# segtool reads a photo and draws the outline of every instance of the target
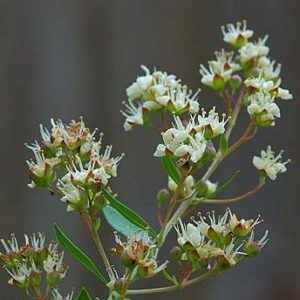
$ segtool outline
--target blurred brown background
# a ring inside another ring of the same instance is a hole
[[[242,170],[241,178],[227,193],[231,195],[236,195],[249,189],[255,182],[256,173],[251,164],[251,157],[270,142],[279,151],[283,146],[293,161],[289,166],[289,171],[265,187],[262,192],[246,202],[234,206],[234,210],[248,218],[261,213],[266,221],[262,226],[270,229],[270,241],[260,256],[242,263],[225,274],[184,291],[168,295],[142,296],[133,299],[184,299],[227,300],[231,299],[258,300],[300,299],[300,268],[299,181],[299,103],[299,36],[300,20],[299,1],[293,0],[177,1],[124,0],[120,1],[38,0],[0,0],[0,101],[1,105],[0,132],[1,141],[0,154],[0,235],[7,238],[12,231],[20,236],[26,232],[43,231],[53,238],[52,228],[54,221],[61,225],[91,256],[95,256],[95,250],[84,228],[75,214],[65,212],[65,206],[42,190],[30,190],[27,186],[27,168],[24,161],[31,154],[24,148],[23,143],[38,138],[38,123],[49,124],[50,117],[60,117],[67,121],[83,114],[89,127],[98,127],[105,132],[105,142],[114,144],[115,153],[127,153],[119,168],[119,178],[112,183],[121,199],[151,220],[152,224],[157,227],[155,213],[155,192],[167,182],[158,160],[151,156],[160,138],[148,129],[138,128],[127,134],[122,130],[123,118],[120,114],[121,103],[125,98],[125,89],[141,72],[138,65],[144,64],[176,74],[193,89],[199,88],[200,80],[197,67],[212,57],[213,51],[225,46],[221,38],[220,25],[246,19],[257,36],[270,33],[268,44],[271,49],[271,56],[283,64],[283,86],[288,88],[294,93],[294,101],[281,104],[282,117],[275,127],[260,131],[257,138],[224,162],[223,168],[211,178],[222,181],[238,169]],[[67,255],[66,260],[71,266],[63,290],[67,291],[74,287],[87,286],[93,295],[105,299],[104,290],[93,277]],[[0,273],[0,299],[25,299],[20,292],[6,284],[7,275],[4,271]],[[221,102],[215,94],[204,87],[201,94],[201,102],[206,108]],[[111,230],[104,224],[102,234],[108,247],[112,246],[113,238]],[[204,205],[201,210],[206,211],[212,208]],[[151,286],[155,282],[145,282],[146,286]],[[172,243],[165,248],[167,252]]]

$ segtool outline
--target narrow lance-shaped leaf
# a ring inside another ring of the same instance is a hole
[[[128,237],[137,232],[141,229],[129,222],[127,218],[126,218],[116,210],[116,209],[109,205],[108,205],[103,209],[103,213],[107,221],[111,226],[113,228],[120,233]]]
[[[89,294],[85,288],[82,288],[76,297],[76,299],[74,300],[92,300],[91,296]]]
[[[91,259],[77,246],[72,242],[60,228],[56,223],[54,226],[56,239],[63,248],[83,265],[97,277],[105,284],[109,283],[106,279],[98,269]]]
[[[112,207],[114,208],[123,216],[130,222],[137,227],[144,230],[149,232],[152,236],[156,237],[156,233],[152,227],[140,216],[135,212],[124,204],[115,198],[111,193],[106,190],[108,189],[102,189],[103,193],[109,202]]]
[[[168,175],[172,178],[174,182],[178,184],[180,180],[180,173],[179,173],[173,160],[169,157],[165,156],[166,157],[162,157],[161,160],[163,166]]]
[[[240,171],[238,171],[232,176],[222,185],[213,193],[208,197],[210,198],[214,198],[220,194],[224,191],[225,191],[228,186],[231,185],[238,176],[240,173]]]

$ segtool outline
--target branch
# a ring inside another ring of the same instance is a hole
[[[127,291],[127,295],[132,295],[149,294],[160,293],[173,291],[183,289],[192,285],[199,283],[212,276],[217,274],[219,270],[215,267],[206,273],[195,278],[182,283],[179,285],[175,285],[163,287],[155,288],[144,289],[130,290]]]
[[[102,260],[108,274],[111,280],[117,279],[115,277],[115,276],[114,272],[109,261],[104,248],[102,244],[101,240],[96,229],[93,216],[93,212],[90,205],[89,209],[89,213],[87,216],[91,220],[86,220],[87,225],[90,231],[94,242]],[[83,217],[85,220],[84,216]]]
[[[202,201],[202,203],[213,204],[222,204],[233,203],[241,201],[246,199],[250,197],[260,190],[264,185],[265,183],[265,181],[261,181],[263,182],[259,182],[255,187],[255,188],[237,197],[224,199],[206,199]],[[197,200],[196,198],[195,200]]]
[[[233,112],[232,117],[229,121],[229,124],[226,130],[225,135],[226,140],[228,141],[231,135],[233,129],[235,125],[239,114],[242,107],[242,101],[244,96],[245,90],[241,89],[240,93],[238,98]],[[204,181],[208,180],[213,173],[221,162],[222,162],[226,155],[222,155],[220,150],[219,150],[216,155],[215,159],[214,160],[211,164],[202,178],[203,182]]]

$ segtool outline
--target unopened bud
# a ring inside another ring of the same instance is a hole
[[[176,261],[180,261],[182,257],[182,254],[183,252],[181,248],[177,246],[175,246],[171,249],[170,253],[171,257]]]
[[[126,292],[127,285],[127,281],[123,278],[121,278],[117,279],[114,283],[114,288],[118,293],[122,295],[123,294]]]
[[[61,280],[61,273],[58,271],[54,271],[48,274],[47,275],[47,282],[48,286],[53,288],[54,287],[58,285],[58,284]]]
[[[261,248],[258,244],[257,242],[253,241],[250,241],[246,242],[243,248],[243,250],[248,256],[253,257],[255,256],[260,252]]]
[[[229,82],[230,85],[233,91],[234,91],[240,88],[240,87],[242,83],[242,78],[238,75],[236,74],[232,76]]]
[[[168,190],[166,189],[162,189],[158,191],[157,196],[157,201],[159,205],[161,205],[168,200],[170,195]]]
[[[34,287],[39,287],[41,283],[41,273],[38,271],[33,271],[30,273],[29,280],[29,285],[33,286]]]
[[[208,190],[207,184],[204,181],[200,180],[195,184],[195,189],[197,192],[198,197],[205,196],[207,194]]]
[[[107,204],[107,200],[104,196],[100,195],[98,196],[96,196],[94,200],[94,204],[93,202],[95,209],[100,210],[102,210]]]
[[[224,78],[218,74],[215,74],[213,81],[213,89],[217,91],[223,91],[225,84]]]

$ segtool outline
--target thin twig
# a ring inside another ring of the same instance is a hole
[[[215,267],[206,273],[195,278],[182,283],[183,284],[156,288],[143,289],[129,290],[127,291],[127,295],[131,295],[150,294],[168,292],[183,289],[192,285],[199,283],[212,276],[217,274],[218,272],[217,268]]]
[[[264,185],[265,183],[264,181],[259,183],[255,186],[255,188],[237,197],[224,199],[206,199],[202,201],[202,203],[213,204],[225,204],[238,202],[246,199],[250,197],[260,190]],[[195,200],[197,200],[196,198]]]

